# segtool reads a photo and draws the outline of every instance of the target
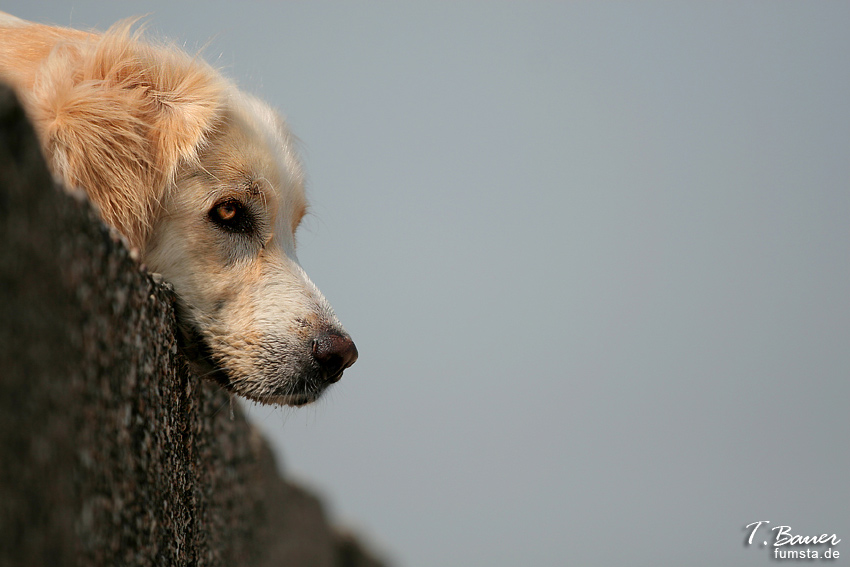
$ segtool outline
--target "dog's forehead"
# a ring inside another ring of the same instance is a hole
[[[238,197],[240,193],[260,191],[269,211],[273,214],[287,227],[294,231],[306,209],[303,171],[297,154],[295,141],[289,132],[285,123],[276,112],[262,102],[241,93],[234,93],[229,99],[221,120],[211,132],[199,156],[199,174],[206,176],[213,181],[212,191],[203,196],[205,206],[210,206],[215,202],[229,196]]]
[[[272,108],[255,97],[237,92],[232,98],[236,115],[245,126],[252,131],[250,137],[267,151],[266,155],[261,157],[267,168],[273,168],[279,179],[279,183],[284,186],[291,186],[303,193],[304,174],[297,153],[295,141],[282,117]]]
[[[248,159],[245,168],[254,169],[255,180],[263,191],[271,193],[270,211],[274,217],[275,233],[279,244],[288,256],[295,258],[295,245],[294,234],[307,208],[303,172],[295,147],[295,141],[284,121],[276,111],[255,97],[237,92],[233,98],[235,123],[241,139],[237,142]]]

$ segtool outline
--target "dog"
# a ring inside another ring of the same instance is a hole
[[[179,336],[195,372],[211,377],[231,392],[262,403],[299,406],[315,401],[358,358],[357,348],[325,299],[297,262],[295,232],[307,210],[303,173],[293,139],[283,119],[265,103],[241,91],[205,62],[172,46],[150,43],[129,21],[117,24],[102,34],[31,23],[0,12],[0,79],[13,86],[35,127],[53,175],[67,188],[84,190],[105,221],[123,234],[148,268],[172,284],[176,294]]]

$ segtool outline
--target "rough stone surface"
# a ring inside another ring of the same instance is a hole
[[[175,342],[173,294],[143,271],[114,232],[103,226],[85,199],[73,197],[55,187],[46,169],[31,128],[10,90],[0,87],[0,566],[234,565],[380,566],[357,541],[330,528],[318,499],[280,478],[270,448],[237,409],[232,420],[229,396],[213,384],[190,375]]]

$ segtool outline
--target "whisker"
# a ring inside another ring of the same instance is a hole
[[[228,401],[226,401],[220,405],[216,411],[214,411],[211,417],[216,417],[224,408],[228,403]]]

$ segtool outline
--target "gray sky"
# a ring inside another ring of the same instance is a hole
[[[258,408],[251,412],[280,451],[282,468],[324,494],[334,517],[358,529],[401,566],[634,565],[752,566],[770,564],[771,550],[745,544],[745,524],[764,519],[803,535],[838,534],[842,562],[850,561],[850,417],[850,4],[845,2],[529,3],[99,3],[6,3],[6,9],[23,18],[100,29],[128,15],[150,13],[150,30],[198,49],[242,86],[281,109],[302,142],[314,212],[300,233],[299,257],[357,342],[361,358],[324,400],[302,411]]]

